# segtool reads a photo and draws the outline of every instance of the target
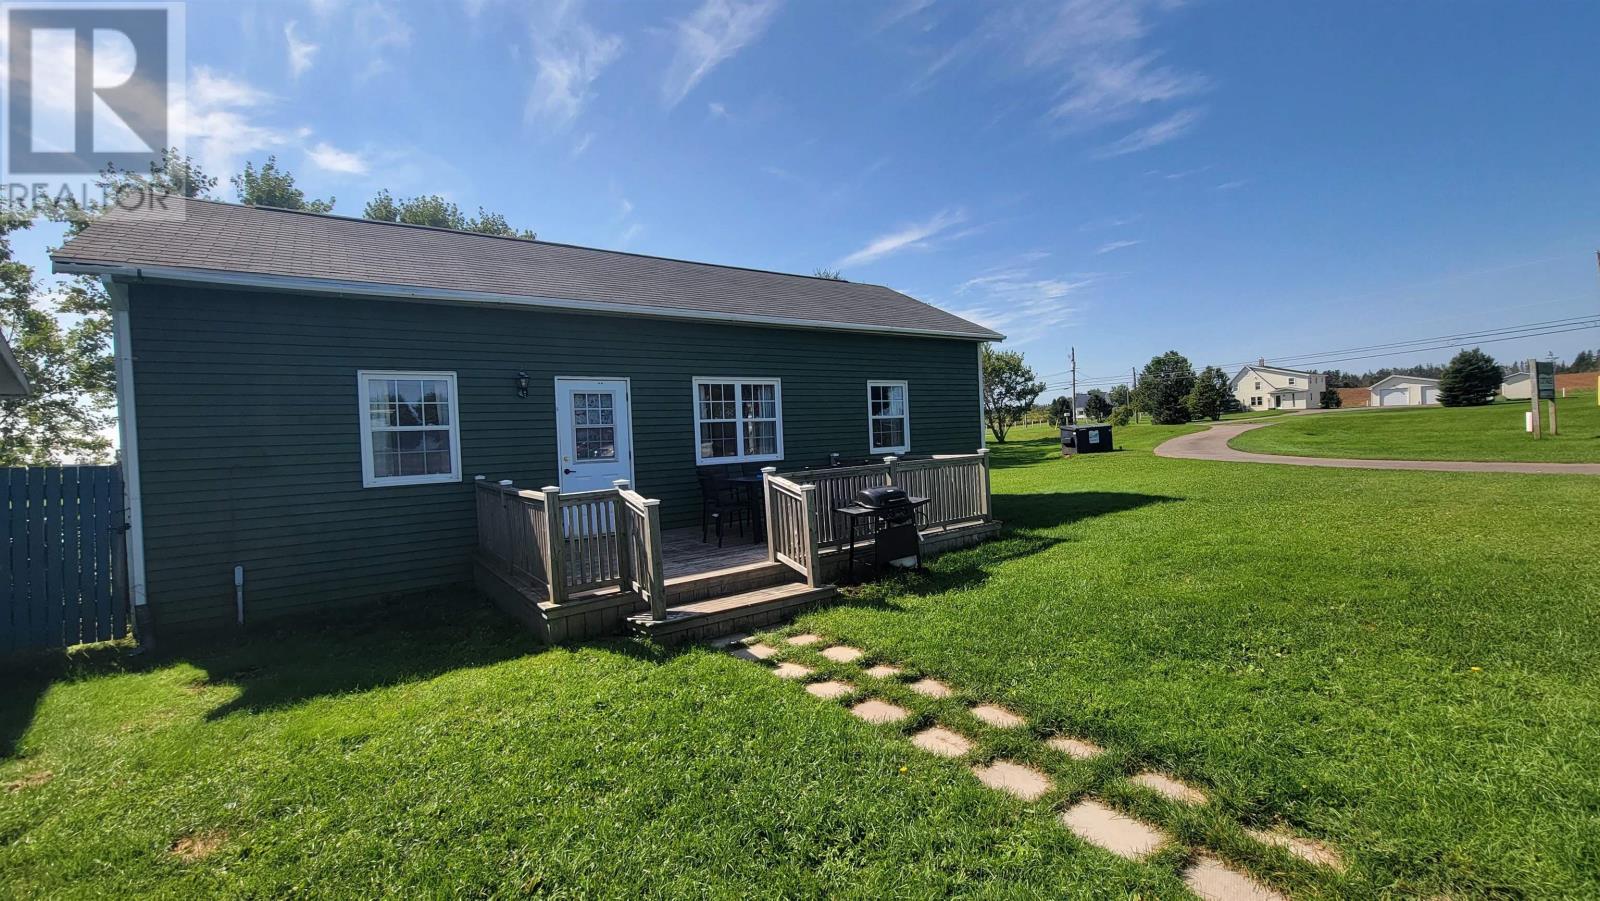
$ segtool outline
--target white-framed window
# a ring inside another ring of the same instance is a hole
[[[872,453],[904,453],[910,449],[908,384],[904,381],[868,381],[867,386],[869,434],[869,446]]]
[[[456,374],[452,372],[384,371],[358,371],[359,412],[361,427],[363,483],[365,487],[398,486],[461,481]]]
[[[1288,377],[1288,385],[1295,385],[1296,381],[1295,377]]]
[[[695,377],[693,381],[697,464],[735,463],[780,460],[783,456],[781,384],[779,379]]]

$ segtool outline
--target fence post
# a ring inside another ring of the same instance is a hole
[[[566,543],[561,506],[561,489],[557,486],[546,486],[540,490],[545,496],[544,513],[546,520],[547,543],[545,549],[545,566],[551,603],[560,604],[566,600],[565,565]]]
[[[982,473],[981,498],[981,507],[982,517],[984,521],[992,520],[992,506],[990,476],[990,457],[988,448],[979,448],[976,453],[979,455]]]
[[[627,479],[613,480],[613,486],[617,493],[614,516],[615,522],[615,535],[617,547],[617,564],[619,579],[623,590],[632,590],[634,586],[631,534],[632,524],[630,514],[622,493],[630,488]]]
[[[767,545],[767,562],[771,563],[776,562],[776,544],[770,481],[771,477],[776,474],[776,467],[770,466],[761,468],[762,478],[761,488],[763,496],[764,511]]]
[[[899,458],[893,455],[882,457],[886,467],[886,485],[892,485],[896,484],[896,465]]]
[[[667,617],[662,554],[662,544],[659,499],[649,499],[644,501],[646,512],[646,527],[645,544],[647,561],[650,604],[652,621],[664,621]]]
[[[801,485],[803,504],[804,533],[806,552],[806,580],[808,587],[816,588],[821,586],[821,566],[819,556],[819,531],[817,497],[817,486],[813,484]]]

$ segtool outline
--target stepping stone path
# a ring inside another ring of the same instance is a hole
[[[1131,782],[1154,791],[1176,802],[1191,805],[1206,804],[1207,798],[1203,792],[1175,779],[1153,771],[1144,771],[1132,778]]]
[[[1076,759],[1084,760],[1093,758],[1104,752],[1103,748],[1093,743],[1068,737],[1057,736],[1046,740],[1046,746]]]
[[[1342,857],[1335,849],[1314,840],[1295,835],[1283,829],[1264,830],[1247,828],[1246,832],[1257,841],[1270,846],[1283,848],[1293,855],[1312,864],[1336,870],[1343,870],[1344,864]]]
[[[733,656],[746,660],[755,661],[764,660],[778,653],[777,649],[763,643],[759,643],[752,645],[732,649]]]
[[[1022,726],[1026,724],[1026,720],[1019,715],[999,706],[987,704],[971,707],[971,713],[982,721],[996,728],[1013,728]]]
[[[855,688],[848,683],[836,680],[831,680],[823,682],[805,685],[805,690],[816,697],[824,699],[833,699],[853,693]]]
[[[954,758],[962,756],[971,751],[972,745],[970,741],[958,733],[939,727],[931,727],[912,736],[911,741],[916,747],[938,756]]]
[[[1165,831],[1118,811],[1098,799],[1085,798],[1058,816],[1062,824],[1082,840],[1133,861],[1148,857],[1173,840]],[[1285,895],[1208,853],[1199,853],[1182,875],[1187,887],[1200,898],[1221,901],[1288,901]],[[985,785],[1031,803],[1047,795],[1055,786],[1048,775],[1028,765],[1003,759],[970,770]],[[1270,830],[1250,829],[1245,831],[1260,844],[1279,848],[1314,865],[1342,871],[1345,863],[1336,849],[1278,827]],[[941,726],[931,726],[910,736],[911,743],[920,750],[940,757],[959,758],[973,751],[975,744],[966,736]],[[1149,769],[1128,780],[1180,804],[1201,805],[1209,800],[1204,792],[1179,780]],[[913,712],[888,701],[869,698],[850,707],[850,713],[872,724],[892,724],[909,718]],[[712,645],[745,660],[764,661],[778,653],[778,649],[762,642],[747,644],[752,636],[739,634],[713,641]],[[1009,730],[1027,725],[1023,716],[995,704],[980,704],[969,708],[973,716],[992,727]],[[1063,735],[1045,739],[1045,746],[1077,760],[1088,760],[1104,753],[1104,748],[1092,742]],[[804,685],[805,691],[826,701],[849,696],[857,690],[851,683],[836,679]],[[955,693],[946,683],[925,677],[907,686],[913,691],[928,698],[949,698]],[[863,650],[841,644],[822,649],[821,656],[837,663],[852,663],[866,656]],[[771,670],[782,679],[802,680],[814,674],[814,668],[783,661]],[[902,674],[903,667],[881,663],[862,671],[871,678],[888,679]],[[784,639],[789,646],[807,647],[825,642],[821,635],[804,633]]]
[[[859,703],[851,708],[851,712],[856,716],[870,723],[879,724],[886,724],[900,721],[910,715],[909,711],[896,705],[874,699],[870,699]]]
[[[811,668],[798,664],[789,662],[779,663],[773,671],[778,677],[786,679],[803,679],[815,672]]]
[[[1140,859],[1154,852],[1168,841],[1166,834],[1140,821],[1127,816],[1098,801],[1090,799],[1082,801],[1061,815],[1060,820],[1079,838],[1128,859]]]
[[[991,788],[1009,793],[1024,801],[1033,801],[1050,791],[1053,786],[1049,778],[1033,768],[1010,761],[998,760],[985,767],[974,766],[972,772],[982,783]]]
[[[866,655],[862,650],[850,646],[837,645],[826,649],[821,652],[822,656],[830,660],[840,663],[850,663]]]
[[[1200,855],[1196,862],[1184,872],[1184,880],[1189,889],[1201,898],[1210,901],[1288,901],[1287,896],[1275,891],[1243,873],[1229,867],[1210,855]]]

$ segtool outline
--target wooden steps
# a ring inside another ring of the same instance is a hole
[[[803,608],[835,598],[838,590],[831,586],[813,588],[793,581],[782,584],[769,585],[737,593],[704,598],[669,606],[665,620],[656,621],[647,613],[628,617],[629,626],[636,632],[665,644],[704,639],[772,624],[794,615]]]

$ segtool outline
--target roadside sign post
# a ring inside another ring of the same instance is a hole
[[[1554,362],[1529,360],[1529,371],[1533,377],[1534,389],[1531,396],[1531,404],[1534,438],[1542,438],[1542,427],[1540,415],[1540,400],[1548,401],[1550,428],[1550,434],[1554,435],[1558,434],[1556,406],[1555,367]]]

